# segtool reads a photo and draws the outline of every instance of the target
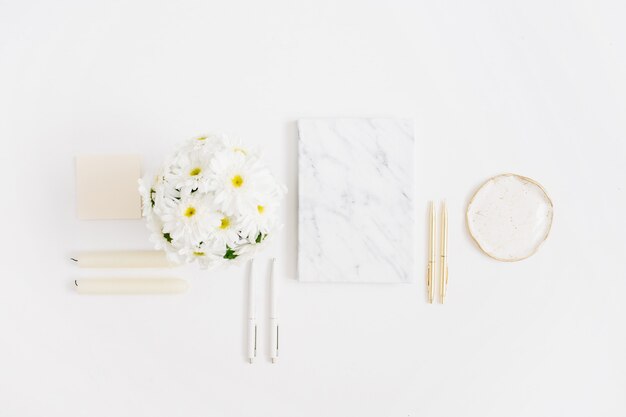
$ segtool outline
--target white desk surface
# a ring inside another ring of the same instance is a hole
[[[626,228],[626,77],[626,5],[617,1],[530,2],[314,1],[219,2],[215,1],[135,2],[57,0],[0,2],[0,157],[2,240],[0,307],[0,415],[13,417],[326,416],[548,416],[622,416],[626,414],[626,264],[623,251]],[[191,291],[180,297],[84,297],[71,291],[73,278],[102,275],[102,271],[80,271],[67,260],[72,250],[147,248],[147,232],[141,221],[80,221],[75,217],[73,156],[83,153],[140,153],[150,171],[177,141],[210,128],[231,132],[263,148],[277,176],[291,188],[284,208],[285,230],[258,262],[275,255],[281,260],[281,359],[275,366],[268,362],[267,319],[260,320],[260,361],[252,366],[245,362],[245,292],[243,268],[206,273],[187,266],[176,273],[190,280]],[[425,271],[426,200],[448,198],[450,217],[450,285],[447,305],[426,305],[423,275],[409,285],[367,285],[303,284],[295,281],[297,168],[296,118],[324,116],[413,117],[416,127],[419,216],[424,218],[416,259]],[[548,241],[536,256],[520,263],[498,263],[481,254],[465,232],[464,212],[469,196],[484,179],[500,172],[515,172],[534,178],[547,188],[555,204],[555,221]]]

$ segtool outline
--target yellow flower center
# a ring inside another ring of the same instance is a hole
[[[257,209],[259,213],[259,214],[263,214],[265,209],[265,207],[261,205],[259,205],[258,204]]]
[[[247,153],[245,149],[238,147],[237,147],[233,148],[234,153],[235,152],[239,152],[243,154],[244,155],[248,154]]]
[[[242,179],[241,175],[235,175],[231,180],[232,185],[236,188],[238,188],[242,186],[244,182],[243,177]]]
[[[184,215],[187,217],[191,217],[195,215],[196,211],[196,209],[195,208],[190,206],[185,210]]]
[[[203,252],[193,252],[193,255],[198,256],[203,256],[206,254]]]
[[[196,176],[200,174],[202,170],[198,167],[194,168],[189,172],[190,177],[191,176]]]
[[[226,229],[230,226],[230,222],[229,218],[225,217],[221,219],[221,222],[220,229]]]
[[[207,139],[207,137],[205,136],[200,136],[202,137],[198,137],[197,140],[202,141]]]

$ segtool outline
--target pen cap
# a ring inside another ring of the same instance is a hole
[[[256,305],[255,301],[256,286],[254,276],[254,259],[251,259],[249,263],[248,280],[248,313],[250,318],[255,317],[256,313]]]

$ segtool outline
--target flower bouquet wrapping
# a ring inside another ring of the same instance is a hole
[[[143,204],[143,214],[151,231],[151,238],[157,249],[165,250],[169,258],[178,263],[197,262],[204,268],[210,268],[251,258],[281,227],[278,217],[279,204],[286,192],[286,187],[278,183],[257,153],[234,142],[221,133],[195,137],[183,142],[168,159],[152,181],[139,180]]]

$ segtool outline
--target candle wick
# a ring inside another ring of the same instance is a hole
[[[75,282],[75,286],[78,286],[77,281],[76,279]]]
[[[70,258],[72,261],[77,262],[78,262],[78,260],[74,258]]]

